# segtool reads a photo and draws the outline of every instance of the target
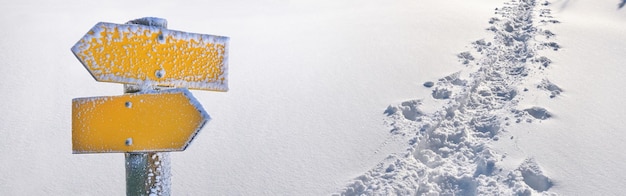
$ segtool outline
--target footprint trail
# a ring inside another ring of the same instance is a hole
[[[562,46],[552,40],[557,36],[546,27],[560,22],[552,17],[547,2],[538,3],[534,0],[513,0],[505,3],[503,7],[495,9],[495,17],[490,19],[488,31],[493,34],[493,38],[474,41],[468,46],[473,50],[459,53],[457,57],[464,68],[460,71],[444,77],[435,82],[428,82],[423,86],[432,88],[431,98],[446,102],[435,112],[427,113],[420,109],[424,101],[420,99],[412,100],[388,107],[384,112],[387,116],[385,122],[391,129],[391,134],[404,140],[408,146],[405,152],[390,155],[375,167],[357,178],[340,191],[338,195],[516,195],[529,195],[533,193],[553,194],[549,190],[553,185],[552,179],[544,175],[538,163],[532,158],[528,158],[513,170],[506,170],[498,165],[507,156],[498,153],[489,146],[491,142],[499,140],[507,126],[513,126],[517,123],[530,123],[543,120],[548,120],[554,115],[541,106],[520,109],[518,105],[529,86],[535,86],[551,98],[558,96],[564,91],[545,77],[546,71],[552,62],[548,57],[542,56],[540,52],[544,50],[558,51]],[[545,78],[537,82],[532,78]]]

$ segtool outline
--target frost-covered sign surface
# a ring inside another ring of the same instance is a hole
[[[192,33],[170,30],[161,27],[132,24],[118,24],[99,22],[89,32],[72,47],[72,51],[91,74],[97,81],[173,87],[184,87],[192,89],[223,91],[228,91],[228,37]]]
[[[187,88],[203,90],[228,91],[227,75],[228,47],[229,37],[188,33],[166,29],[168,22],[163,18],[145,17],[129,21],[126,25],[99,22],[71,48],[73,53],[97,81],[130,84],[124,87],[125,95],[100,97],[76,98],[72,100],[72,153],[125,153],[126,179],[126,195],[170,195],[169,151],[184,151],[210,118],[201,105],[191,94]]]
[[[202,127],[210,118],[189,91],[185,89],[174,89],[155,92],[144,92],[119,96],[80,98],[72,99],[72,133],[73,153],[129,152],[183,151],[189,144]]]

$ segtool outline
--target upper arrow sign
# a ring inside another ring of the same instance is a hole
[[[128,94],[123,96],[107,97],[77,98],[72,101],[72,131],[73,153],[127,152],[181,151],[183,151],[202,127],[209,119],[208,115],[187,89],[173,89],[146,93]]]
[[[228,37],[181,32],[158,27],[132,24],[116,24],[100,22],[93,27],[87,34],[72,47],[72,51],[97,81],[136,84],[145,84],[158,86],[185,87],[192,89],[224,91],[228,90],[227,80],[228,64]]]

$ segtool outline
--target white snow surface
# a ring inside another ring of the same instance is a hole
[[[520,0],[382,1],[296,1],[276,0],[254,1],[189,1],[184,3],[160,1],[119,1],[93,2],[68,0],[46,1],[0,1],[0,22],[4,27],[0,34],[0,93],[0,161],[0,195],[124,195],[124,154],[101,154],[73,155],[71,147],[71,100],[78,97],[115,96],[123,93],[122,84],[96,82],[69,50],[96,22],[111,22],[122,24],[130,20],[150,16],[167,19],[170,30],[229,36],[229,92],[190,91],[212,118],[185,152],[171,153],[172,195],[269,195],[394,194],[527,195],[616,195],[625,192],[626,169],[620,165],[626,160],[622,138],[626,138],[626,114],[622,86],[626,62],[621,56],[626,49],[626,10],[618,8],[620,0],[576,1],[565,0],[541,1]],[[431,89],[421,85],[428,81],[435,82]]]

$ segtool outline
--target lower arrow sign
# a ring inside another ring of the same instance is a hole
[[[77,98],[72,100],[72,131],[73,153],[135,152],[184,151],[210,117],[187,89],[174,89],[167,90],[110,97]]]

